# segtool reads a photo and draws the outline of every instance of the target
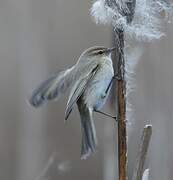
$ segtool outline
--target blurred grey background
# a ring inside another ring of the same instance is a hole
[[[89,14],[89,10],[91,6],[91,1],[71,0],[72,1],[60,0],[0,0],[0,7],[0,91],[0,179],[7,180],[50,180],[59,179],[63,180],[80,179],[95,179],[113,180],[117,176],[116,137],[116,126],[112,119],[106,118],[99,115],[95,115],[95,120],[99,144],[98,150],[96,154],[85,161],[80,161],[80,143],[81,139],[79,118],[78,111],[75,109],[70,118],[68,123],[64,124],[64,113],[67,97],[61,98],[60,101],[51,103],[40,109],[34,109],[28,105],[27,100],[33,89],[50,75],[74,64],[82,51],[90,46],[97,45],[111,46],[111,29],[103,26],[96,26]],[[134,120],[130,126],[131,130],[128,141],[129,145],[129,175],[131,175],[142,128],[147,123],[153,124],[153,133],[146,165],[149,166],[152,180],[171,180],[173,176],[173,94],[173,63],[172,59],[173,53],[173,27],[170,25],[164,27],[167,35],[159,41],[148,44],[144,44],[145,49],[143,54],[136,69],[136,91],[132,93],[131,102],[134,108]],[[111,111],[107,106],[106,110]]]

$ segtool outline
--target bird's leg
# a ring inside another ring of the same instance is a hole
[[[113,76],[105,92],[105,94],[103,98],[106,97],[107,94],[110,89],[111,86],[113,82],[113,80],[120,80],[119,76],[117,75],[119,74],[117,74]],[[104,112],[97,110],[94,109],[94,111],[101,114],[111,118],[115,119],[116,123],[118,121],[116,116],[113,116]]]
[[[117,120],[117,118],[118,117],[114,116],[111,115],[98,110],[93,110],[96,112],[111,118],[115,119],[116,122]]]
[[[113,76],[105,92],[106,96],[113,82],[113,80],[120,80],[120,76],[119,78],[118,74],[117,74]]]

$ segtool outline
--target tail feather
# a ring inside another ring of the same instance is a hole
[[[64,71],[63,71],[51,77],[39,85],[33,92],[29,100],[29,102],[32,106],[37,107],[39,107],[45,103],[49,100],[51,100],[58,99],[61,95],[65,93],[68,88],[70,87],[73,82],[73,77],[71,74],[71,72],[73,68],[71,68]]]
[[[81,118],[82,137],[82,141],[81,154],[81,159],[86,159],[91,153],[95,152],[96,147],[97,143],[96,133],[94,123],[92,117],[92,111],[89,109],[85,107],[85,108],[80,106],[79,102],[78,105],[78,106]]]

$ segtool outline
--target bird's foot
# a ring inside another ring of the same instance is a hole
[[[104,112],[97,110],[93,110],[96,112],[106,116],[112,118],[117,122],[118,121],[116,116],[113,116]]]
[[[118,80],[122,80],[122,77],[118,74],[120,73],[118,73],[114,75],[113,78],[114,79],[120,81]]]

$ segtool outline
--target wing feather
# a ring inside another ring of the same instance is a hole
[[[45,81],[40,84],[33,92],[29,100],[29,103],[36,108],[39,107],[45,103],[50,100],[53,100],[57,99],[63,95],[70,86],[71,88],[72,83],[74,82],[74,78],[71,73],[73,69],[73,67],[71,68],[66,70],[58,73],[54,75]]]
[[[73,89],[71,94],[73,95],[69,98],[69,100],[68,101],[66,110],[65,115],[65,120],[67,120],[72,110],[74,105],[83,93],[85,90],[87,86],[91,81],[95,75],[99,68],[99,65],[97,65],[86,77],[82,79],[74,86],[75,88]]]

